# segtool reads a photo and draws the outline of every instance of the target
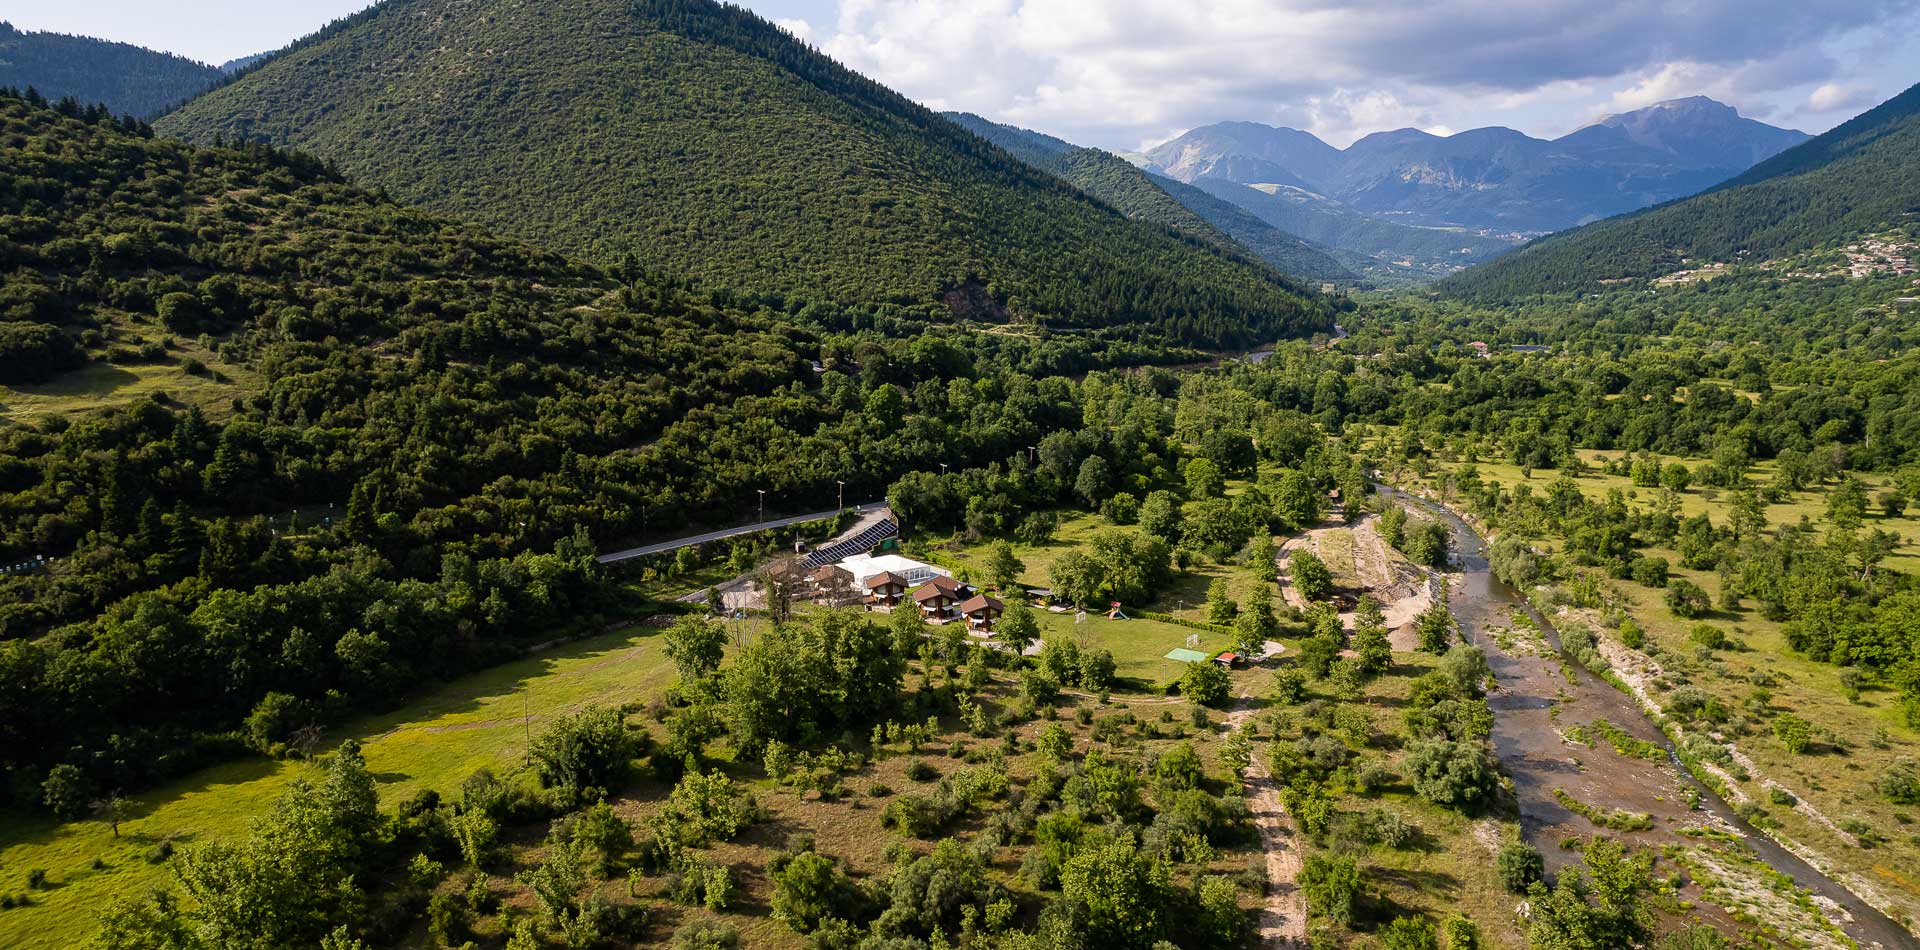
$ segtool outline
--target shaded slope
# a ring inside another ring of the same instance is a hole
[[[1148,173],[1122,158],[1099,149],[1083,148],[1039,132],[1002,124],[969,113],[947,113],[958,124],[997,145],[1031,165],[1058,176],[1129,217],[1164,224],[1184,233],[1250,253],[1285,273],[1305,280],[1343,282],[1357,280],[1356,275],[1325,250],[1277,229],[1242,210],[1177,181]]]
[[[1147,328],[1210,344],[1301,333],[1326,324],[1325,313],[1262,268],[1117,214],[904,98],[843,68],[748,12],[699,0],[575,0],[538,6],[499,0],[391,0],[319,41],[293,47],[163,120],[161,130],[200,141],[241,135],[300,145],[398,196],[603,262],[626,260],[712,282],[843,302],[897,305],[919,313],[991,318],[1031,316],[1059,326]]]
[[[0,87],[35,90],[52,101],[70,97],[84,105],[103,104],[114,114],[149,118],[212,87],[223,76],[219,69],[186,58],[133,45],[80,36],[45,32],[23,32],[0,20]]]

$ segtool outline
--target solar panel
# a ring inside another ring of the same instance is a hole
[[[897,526],[889,519],[884,519],[849,538],[825,546],[805,555],[801,562],[808,568],[817,568],[869,550],[884,540],[897,534]]]

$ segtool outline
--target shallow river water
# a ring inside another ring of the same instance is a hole
[[[1555,789],[1586,805],[1648,814],[1654,821],[1651,830],[1609,833],[1639,847],[1697,843],[1678,834],[1681,826],[1711,824],[1741,836],[1746,846],[1765,864],[1792,877],[1798,885],[1841,906],[1852,919],[1842,923],[1848,935],[1865,946],[1920,950],[1920,939],[1739,818],[1729,806],[1679,767],[1666,736],[1647,718],[1633,698],[1577,664],[1560,662],[1558,632],[1516,592],[1492,577],[1481,536],[1451,509],[1382,485],[1382,492],[1437,516],[1451,528],[1459,563],[1449,591],[1450,604],[1467,638],[1481,644],[1500,685],[1488,698],[1495,713],[1494,748],[1513,781],[1524,834],[1554,868],[1577,859],[1577,854],[1560,846],[1562,839],[1593,834],[1595,826],[1566,807],[1554,794]],[[1603,719],[1636,738],[1659,744],[1668,755],[1652,760],[1619,754],[1603,739],[1591,749],[1565,742],[1561,734],[1573,726],[1590,727]],[[1516,607],[1531,617],[1552,650],[1538,649],[1539,637],[1518,629],[1511,637],[1488,632],[1511,626]],[[1697,795],[1699,810],[1688,803]]]

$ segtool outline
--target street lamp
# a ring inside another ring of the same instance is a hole
[[[842,480],[835,480],[838,487],[837,506],[837,510],[845,511],[844,498],[844,488],[846,483]]]
[[[949,469],[948,463],[942,462],[938,464],[940,464],[942,469],[943,476],[947,474]]]
[[[756,489],[759,497],[759,521],[765,521],[764,512],[765,495],[766,491],[763,489]]]
[[[1035,454],[1037,451],[1037,446],[1029,446],[1030,465],[1036,461]]]

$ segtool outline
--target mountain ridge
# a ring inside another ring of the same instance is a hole
[[[1605,284],[1663,276],[1689,263],[1764,261],[1896,223],[1903,217],[1920,214],[1920,85],[1916,85],[1854,119],[1768,159],[1702,193],[1537,240],[1511,254],[1446,281],[1443,292],[1488,302],[1595,289]]]
[[[1291,276],[1314,281],[1351,282],[1358,277],[1325,249],[1274,227],[1243,210],[1185,184],[1144,171],[1122,157],[1098,149],[1081,147],[1044,133],[992,121],[972,113],[946,112],[954,122],[1003,148],[1029,164],[1059,176],[1130,217],[1154,221],[1258,257]]]
[[[1703,190],[1807,138],[1804,132],[1777,128],[1739,115],[1736,109],[1703,97],[1664,101],[1632,112],[1609,115],[1554,140],[1539,139],[1502,126],[1481,127],[1443,136],[1412,128],[1374,132],[1339,150],[1304,131],[1234,121],[1200,127],[1147,151],[1147,156],[1171,176],[1190,183],[1204,177],[1220,177],[1243,184],[1297,185],[1373,214],[1392,214],[1422,224],[1508,232],[1523,236],[1551,231],[1626,212]]]
[[[125,43],[78,35],[49,32],[23,31],[0,19],[0,86],[25,90],[31,88],[50,100],[73,98],[84,106],[103,105],[113,114],[149,119],[213,86],[222,76],[220,69],[185,57]]]
[[[1304,332],[1330,318],[1266,268],[1148,224],[1133,222],[894,92],[837,64],[751,12],[696,0],[573,0],[536,10],[503,1],[389,0],[318,41],[296,44],[157,123],[158,130],[197,141],[256,138],[300,147],[338,163],[350,176],[411,201],[605,264],[634,256],[650,267],[741,288],[782,291],[801,299],[900,307],[924,317],[1032,318],[1050,325],[1125,332],[1168,331],[1207,345]]]

